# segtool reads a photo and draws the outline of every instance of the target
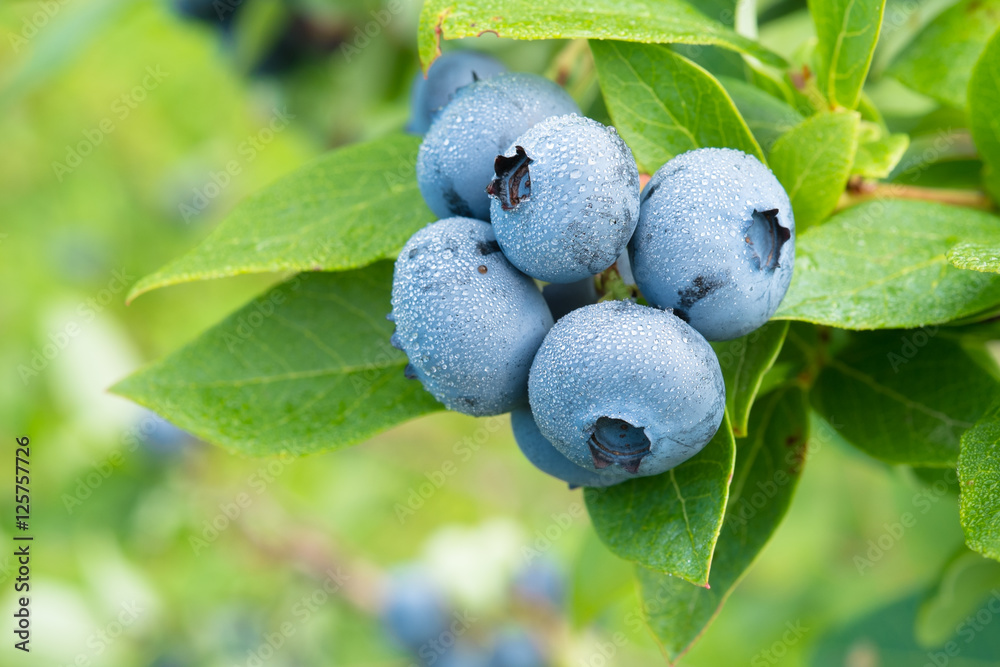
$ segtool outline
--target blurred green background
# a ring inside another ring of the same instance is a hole
[[[1,422],[5,440],[0,516],[11,517],[14,437],[28,435],[32,445],[32,653],[14,651],[9,633],[0,649],[0,665],[215,666],[411,665],[414,659],[387,639],[376,617],[387,571],[417,563],[446,591],[454,607],[477,618],[462,640],[486,646],[495,631],[515,623],[541,634],[554,665],[586,666],[663,664],[657,644],[639,623],[630,566],[605,551],[588,526],[581,493],[535,471],[516,449],[505,417],[483,420],[442,413],[408,423],[353,449],[299,460],[249,460],[172,433],[159,419],[105,390],[142,364],[167,354],[280,278],[256,276],[167,288],[124,305],[128,285],[193,246],[242,198],[332,147],[383,134],[404,125],[413,74],[419,2],[407,2],[362,45],[358,33],[389,6],[378,1],[306,0],[293,5],[251,0],[229,32],[178,16],[166,0],[4,0],[0,7],[0,281]],[[817,441],[791,512],[758,562],[694,650],[681,661],[686,665],[922,665],[967,613],[975,613],[1000,579],[991,565],[964,557],[955,496],[827,438]],[[566,579],[567,599],[557,613],[543,613],[513,596],[511,583],[534,556],[556,563]],[[513,69],[545,72],[563,44],[509,42],[486,36],[462,47],[489,50]],[[811,25],[800,3],[765,3],[760,10],[775,17],[760,30],[790,55],[811,39]],[[892,121],[901,125],[935,106],[888,81],[872,95],[894,104]],[[15,608],[13,548],[0,547],[0,587],[5,614]],[[910,34],[945,3],[928,2],[902,27]],[[297,25],[285,52],[267,55],[283,26]],[[329,570],[347,575],[338,593],[322,594]],[[907,511],[917,519],[900,537],[884,538]],[[11,521],[0,521],[0,544],[12,544]],[[875,639],[851,627],[872,613],[861,628],[878,627]],[[293,633],[270,651],[284,623]],[[890,30],[875,61],[895,45]],[[265,131],[275,118],[290,118],[277,132]],[[227,180],[219,176],[233,160],[239,172]]]

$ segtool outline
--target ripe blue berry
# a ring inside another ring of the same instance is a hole
[[[511,423],[516,442],[524,455],[538,469],[556,478],[568,483],[571,487],[605,487],[619,483],[631,477],[619,469],[593,470],[579,466],[554,447],[540,432],[529,408],[519,408],[511,412]]]
[[[550,116],[579,112],[578,108],[570,96],[556,84],[536,75],[520,73],[503,73],[462,87],[433,122],[420,148],[416,169],[419,188],[428,206],[438,217],[461,216],[490,220],[490,202],[485,190],[493,177],[493,168],[495,157],[532,126]]]
[[[458,89],[475,81],[489,78],[506,70],[504,65],[489,55],[473,51],[453,51],[440,56],[430,67],[425,78],[422,72],[417,73],[411,89],[411,117],[406,130],[416,134],[424,134],[428,129],[440,110],[450,101]]]
[[[484,650],[475,644],[459,639],[447,648],[443,641],[429,645],[419,657],[423,660],[418,664],[428,667],[432,666],[437,667],[490,667],[489,656]]]
[[[392,318],[397,327],[391,341],[408,356],[407,376],[419,379],[427,390],[448,408],[475,416],[502,414],[525,402],[528,374],[533,356],[553,321],[545,301],[533,281],[509,264],[496,242],[490,225],[478,220],[454,217],[434,223],[412,235],[396,261],[392,293]]]
[[[544,667],[548,664],[542,651],[534,639],[523,630],[516,627],[510,627],[503,630],[495,640],[488,665],[490,667]]]
[[[640,289],[650,304],[671,309],[710,340],[726,340],[742,336],[763,325],[776,311],[790,284],[794,260],[794,218],[789,198],[773,174],[754,157],[735,150],[710,148],[690,151],[670,160],[657,171],[644,189],[640,220],[630,245],[633,273]]]
[[[395,572],[389,583],[381,614],[382,622],[385,629],[393,638],[403,646],[414,650],[435,639],[447,630],[450,619],[448,608],[443,595],[430,581],[425,573],[414,569]]]
[[[597,302],[598,296],[593,276],[571,283],[552,283],[544,286],[542,292],[552,314],[554,320],[558,320],[566,314],[583,306],[592,304]]]
[[[640,476],[660,474],[697,454],[711,439],[722,421],[725,403],[725,389],[717,357],[706,339],[672,313],[624,301],[606,301],[576,310],[562,318],[547,335],[533,362],[529,383],[530,405],[541,433],[565,456],[581,467],[600,472],[612,467]]]
[[[554,283],[574,282],[601,272],[611,266],[625,249],[639,219],[639,173],[631,151],[614,130],[588,118],[573,114],[546,119],[528,130],[494,162],[495,177],[487,190],[492,199],[490,215],[497,239],[511,263],[532,277]]]
[[[192,444],[194,440],[193,436],[155,414],[151,412],[146,411],[138,426],[140,430],[142,441],[147,451],[156,456],[167,457],[180,454],[185,446]]]
[[[516,575],[513,587],[515,597],[533,607],[547,606],[555,610],[561,609],[565,601],[566,593],[566,577],[564,572],[553,559],[542,557],[534,560]]]

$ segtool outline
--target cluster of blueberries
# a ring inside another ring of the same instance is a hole
[[[421,570],[415,566],[395,572],[390,578],[385,602],[381,614],[382,625],[394,642],[415,655],[419,665],[442,667],[545,667],[551,663],[543,638],[520,624],[510,622],[497,629],[471,626],[467,614],[457,613],[443,591]],[[515,603],[536,619],[541,610],[553,617],[561,611],[565,598],[565,581],[561,570],[551,561],[541,559],[533,562],[520,572],[513,582],[511,594]]]
[[[614,129],[584,116],[561,86],[536,75],[506,72],[501,64],[483,55],[459,52],[443,55],[414,86],[411,130],[426,132],[417,159],[417,178],[421,193],[438,220],[411,236],[396,260],[392,296],[393,344],[409,357],[406,372],[449,409],[478,417],[512,412],[513,432],[522,451],[538,468],[575,486],[607,487],[635,476],[657,475],[692,457],[711,440],[724,418],[725,388],[718,360],[708,341],[738,338],[765,324],[776,310],[790,283],[794,258],[794,220],[788,196],[773,174],[757,158],[736,150],[711,148],[688,151],[663,164],[641,191],[637,161]],[[647,305],[631,300],[599,300],[594,277],[615,269],[625,282],[636,285]]]

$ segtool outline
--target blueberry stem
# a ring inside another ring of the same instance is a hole
[[[639,288],[635,285],[630,285],[625,282],[618,269],[616,263],[601,273],[595,276],[595,286],[599,297],[599,301],[637,299],[640,295]]]

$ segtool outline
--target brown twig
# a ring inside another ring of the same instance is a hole
[[[851,179],[837,206],[838,211],[871,199],[899,199],[935,202],[983,210],[990,210],[994,207],[991,200],[983,191],[957,189],[933,188],[892,183],[881,183],[856,177]]]

